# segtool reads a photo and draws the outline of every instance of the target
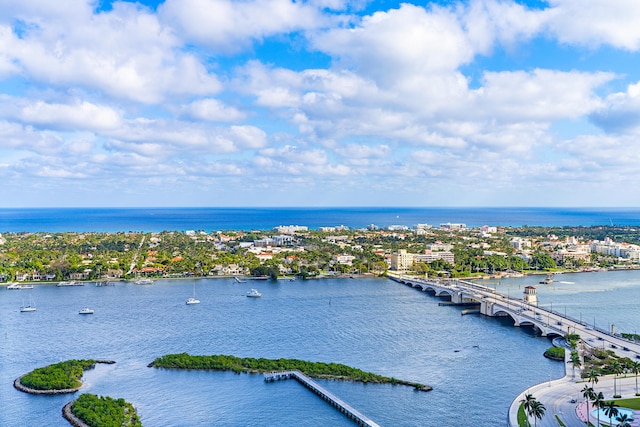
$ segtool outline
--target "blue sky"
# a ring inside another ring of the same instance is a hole
[[[640,206],[640,21],[640,3],[636,0],[448,0],[413,2],[351,0],[175,0],[136,2],[69,0],[0,0],[0,207],[131,206]]]

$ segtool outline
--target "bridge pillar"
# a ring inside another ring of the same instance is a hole
[[[452,301],[456,303],[462,303],[463,301],[463,296],[462,292],[458,292],[453,296],[452,297]]]
[[[492,317],[493,315],[491,311],[492,311],[492,304],[487,302],[488,301],[482,301],[481,303],[480,312],[481,314]]]

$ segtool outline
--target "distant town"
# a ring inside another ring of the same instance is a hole
[[[0,235],[0,282],[42,282],[67,280],[88,281],[118,280],[143,278],[222,277],[234,276],[312,278],[369,275],[385,276],[389,270],[431,277],[495,277],[546,272],[636,268],[640,266],[640,231],[632,227],[608,226],[586,227],[509,227],[487,226],[468,228],[465,224],[448,223],[435,226],[420,223],[413,227],[399,226],[378,227],[374,225],[355,230],[344,226],[321,227],[315,231],[300,225],[278,226],[272,230],[234,231],[211,231],[193,230],[184,232],[168,231],[156,233],[129,232],[107,233],[7,233]]]

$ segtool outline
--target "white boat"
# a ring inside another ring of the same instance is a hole
[[[144,278],[146,279],[141,279],[134,282],[134,284],[139,285],[151,285],[155,282],[153,280]]]
[[[61,282],[60,282],[55,286],[59,287],[63,287],[80,286],[84,286],[84,283],[75,281],[63,281]]]
[[[195,294],[195,283],[194,281],[193,290],[193,297],[189,297],[186,301],[186,304],[189,305],[199,304],[200,302],[200,300],[196,299]]]
[[[29,299],[29,303],[28,305],[24,305],[24,303],[20,308],[20,312],[32,312],[36,311],[35,303],[33,301],[30,294]]]
[[[7,290],[19,290],[28,289],[32,289],[35,287],[32,285],[28,285],[24,284],[24,285],[16,283],[11,283],[7,285]]]
[[[89,308],[85,306],[86,307],[82,307],[79,311],[79,314],[94,314],[94,310]]]
[[[251,289],[251,290],[247,292],[246,296],[248,297],[257,298],[261,297],[263,295],[256,289]]]

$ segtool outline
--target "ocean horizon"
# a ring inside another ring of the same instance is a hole
[[[215,207],[133,207],[129,208],[0,208],[0,232],[150,232],[195,230],[208,231],[251,230],[269,230],[281,225],[299,225],[314,229],[327,226],[345,226],[351,228],[362,228],[372,225],[382,228],[394,225],[413,227],[418,224],[427,224],[435,226],[445,223],[461,223],[469,227],[479,227],[484,225],[513,227],[530,226],[640,226],[640,208],[616,207],[591,208],[525,207],[287,207],[257,207],[253,208]]]

